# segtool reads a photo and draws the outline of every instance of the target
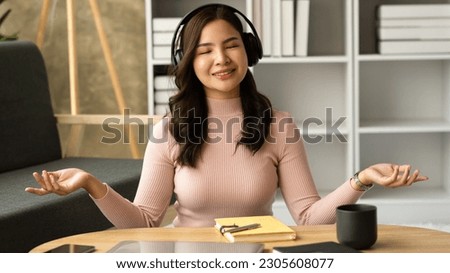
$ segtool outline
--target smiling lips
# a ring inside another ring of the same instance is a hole
[[[212,75],[222,80],[224,80],[230,78],[232,73],[236,70],[234,69],[229,69],[231,70],[226,70],[215,72],[217,73],[212,73]]]

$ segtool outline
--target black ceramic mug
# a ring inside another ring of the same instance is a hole
[[[336,226],[337,238],[340,243],[358,250],[367,249],[371,247],[377,240],[377,220],[376,207],[372,205],[362,204],[351,204],[347,205],[342,205],[336,208]]]

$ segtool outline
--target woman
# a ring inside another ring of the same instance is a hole
[[[248,67],[254,63],[254,48],[249,48],[248,33],[243,32],[242,24],[232,8],[222,5],[210,5],[195,12],[182,29],[178,40],[181,53],[175,66],[174,73],[179,91],[170,101],[171,114],[154,127],[155,139],[167,139],[167,141],[149,142],[146,150],[141,178],[134,202],[130,202],[122,197],[111,188],[88,173],[78,169],[69,169],[33,174],[41,188],[27,188],[26,191],[40,195],[52,193],[65,195],[81,188],[86,190],[106,217],[118,228],[145,227],[155,227],[160,225],[173,193],[178,197],[174,206],[178,214],[173,222],[174,226],[214,226],[214,218],[272,214],[272,205],[276,189],[280,188],[288,208],[297,224],[322,224],[335,222],[335,209],[338,205],[356,202],[373,183],[388,187],[400,187],[428,179],[416,170],[411,173],[410,166],[383,163],[371,166],[361,171],[322,199],[318,194],[311,175],[302,141],[293,120],[288,114],[272,109],[270,101],[257,91],[253,77]]]

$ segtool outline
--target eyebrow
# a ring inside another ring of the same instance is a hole
[[[223,41],[222,44],[225,44],[231,41],[238,40],[238,38],[233,36],[234,37],[231,37]],[[198,44],[197,47],[208,46],[210,46],[214,44],[212,43],[200,43],[202,44]]]

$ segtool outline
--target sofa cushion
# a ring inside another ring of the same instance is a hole
[[[9,41],[0,43],[0,104],[0,152],[2,163],[0,167],[0,172],[17,169],[62,158],[59,137],[50,98],[46,70],[42,56],[36,46],[30,42],[24,41]]]
[[[38,245],[47,241],[62,237],[79,233],[101,230],[112,226],[110,222],[106,219],[85,191],[81,190],[63,197],[52,194],[44,196],[38,196],[25,192],[24,189],[29,186],[38,186],[31,174],[35,171],[39,172],[44,169],[50,171],[65,168],[77,167],[86,170],[109,185],[126,198],[133,202],[142,168],[142,160],[122,159],[76,158],[66,158],[35,166],[7,172],[0,174],[0,252],[26,252]]]

